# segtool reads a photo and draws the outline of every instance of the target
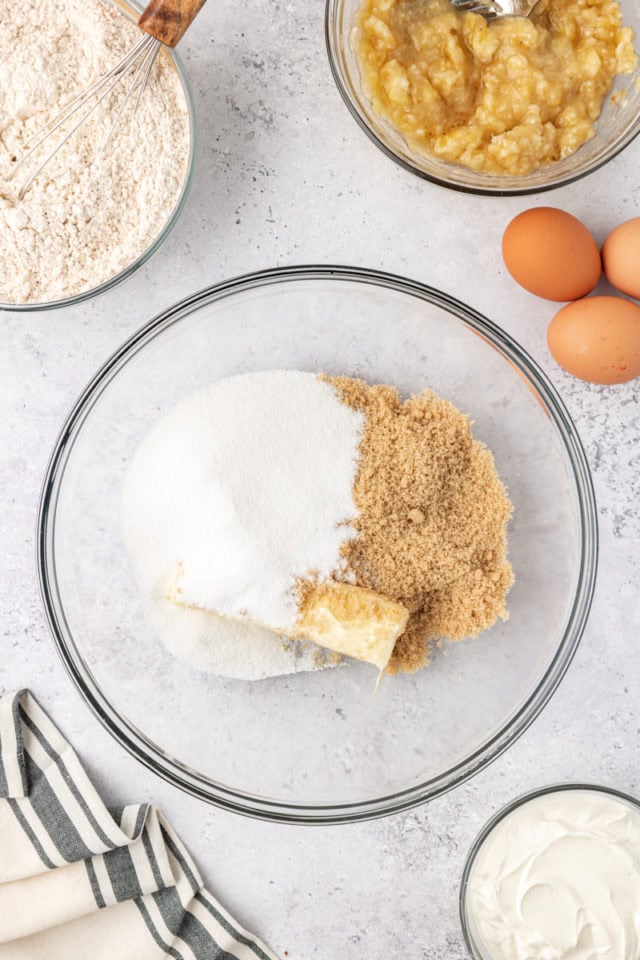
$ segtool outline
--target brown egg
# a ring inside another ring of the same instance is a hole
[[[605,273],[611,284],[630,296],[640,299],[640,216],[626,222],[617,227],[607,236],[602,248],[602,257]]]
[[[538,207],[523,212],[510,222],[503,235],[502,252],[505,264],[512,277],[528,291],[540,297],[556,301],[573,300],[584,296],[594,288],[601,274],[601,263],[599,251],[592,235],[579,220],[567,212],[551,207]]]
[[[595,296],[568,304],[557,313],[550,324],[547,333],[548,346],[554,358],[560,366],[573,375],[587,381],[602,384],[614,384],[626,382],[640,376],[640,307],[625,299],[609,296]]]

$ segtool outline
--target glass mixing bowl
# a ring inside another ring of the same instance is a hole
[[[296,267],[255,274],[219,284],[174,306],[145,326],[106,362],[79,399],[62,430],[48,467],[39,516],[38,565],[44,604],[62,658],[85,699],[113,735],[144,764],[188,792],[226,808],[264,818],[307,823],[353,821],[409,808],[456,786],[495,758],[525,730],[550,697],[574,654],[588,614],[595,579],[597,535],[593,493],[588,467],[578,436],[555,389],[524,351],[493,323],[451,297],[415,282],[357,268]],[[157,640],[146,619],[121,532],[121,487],[127,464],[151,425],[185,396],[223,376],[275,368],[323,371],[394,384],[406,395],[431,387],[473,417],[476,436],[490,446],[515,508],[507,539],[516,580],[508,599],[510,616],[473,641],[445,645],[422,672],[387,678],[374,695],[375,670],[354,660],[338,668],[249,683],[206,674],[170,654]]]
[[[473,881],[473,873],[477,858],[484,844],[494,829],[506,818],[518,808],[542,796],[569,791],[574,792],[602,794],[629,806],[635,811],[640,810],[640,801],[634,797],[620,791],[608,787],[590,784],[572,783],[545,786],[529,792],[517,798],[498,811],[483,828],[473,844],[466,860],[461,881],[459,903],[461,924],[467,948],[473,960],[494,960],[492,952],[488,948],[479,930],[479,926],[474,913],[469,886]]]
[[[512,195],[536,193],[567,184],[597,169],[615,156],[636,137],[640,130],[640,64],[634,74],[617,78],[596,125],[596,135],[569,157],[538,169],[524,176],[499,176],[485,174],[413,151],[388,121],[376,114],[363,87],[353,43],[357,12],[362,0],[327,0],[325,22],[326,43],[331,69],[339,91],[351,113],[369,138],[389,157],[406,169],[427,180],[464,192],[489,195]],[[640,3],[636,0],[620,0],[624,22],[640,38]],[[624,90],[622,104],[616,105],[612,99],[614,92],[621,96]]]
[[[24,312],[55,309],[65,307],[91,299],[109,290],[130,276],[150,259],[162,245],[179,219],[189,194],[194,176],[197,141],[197,121],[192,90],[183,63],[175,51],[165,47],[161,53],[170,59],[180,79],[187,107],[189,126],[189,153],[187,159],[184,180],[178,197],[169,217],[153,242],[131,263],[121,271],[98,286],[63,299],[34,303],[22,303],[0,302],[0,310],[20,311]],[[121,0],[111,0],[129,19],[137,21],[138,17],[143,7],[135,0],[128,4]]]

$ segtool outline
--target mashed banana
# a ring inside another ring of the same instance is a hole
[[[358,55],[364,84],[377,113],[388,119],[415,150],[489,174],[524,175],[539,166],[568,156],[591,137],[604,100],[616,75],[633,72],[637,63],[632,29],[624,27],[618,0],[542,0],[529,18],[511,17],[488,23],[480,14],[456,12],[447,0],[364,0],[359,15]]]

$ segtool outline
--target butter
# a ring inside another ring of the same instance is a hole
[[[302,607],[301,615],[295,626],[294,636],[299,639],[311,640],[321,646],[347,656],[373,664],[382,672],[387,666],[397,640],[406,628],[409,612],[404,606],[388,600],[371,590],[345,583],[326,582],[311,588],[306,594]]]
[[[397,640],[406,627],[410,612],[403,606],[389,600],[371,590],[350,584],[327,581],[317,585],[308,585],[305,590],[298,617],[292,629],[275,630],[273,626],[245,616],[237,618],[205,606],[190,597],[183,588],[183,567],[179,564],[174,589],[166,598],[179,605],[228,619],[240,619],[295,639],[309,641],[334,652],[370,663],[382,672],[387,666]]]

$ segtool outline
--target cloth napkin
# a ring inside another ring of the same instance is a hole
[[[84,770],[76,754],[28,691],[0,696],[0,960],[158,960],[167,956],[176,960],[278,960],[266,946],[239,925],[208,892],[189,853],[156,807],[148,804],[129,805],[115,810],[106,808]]]

